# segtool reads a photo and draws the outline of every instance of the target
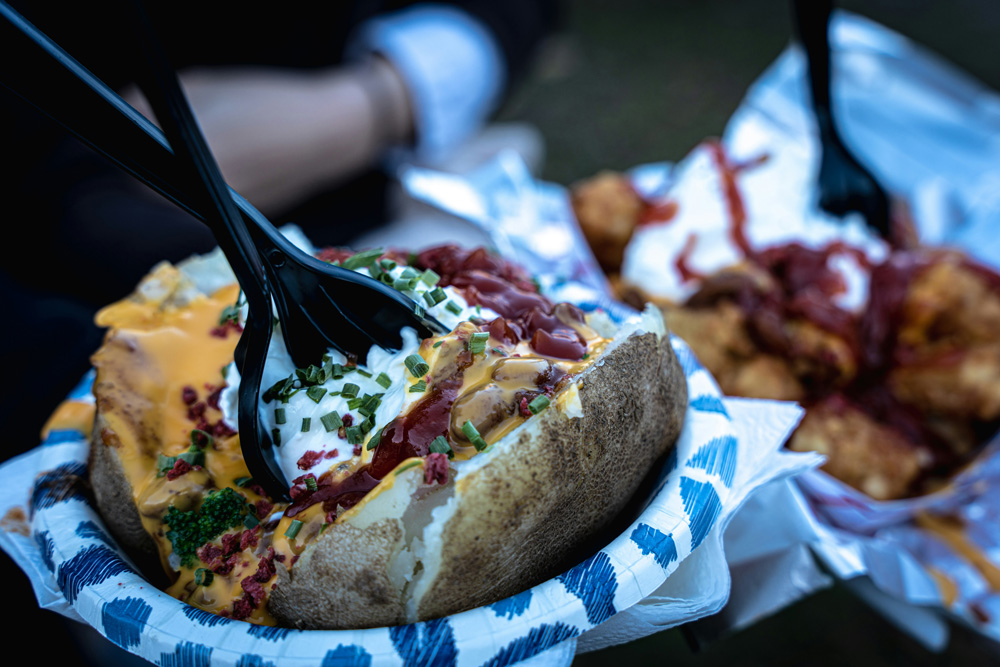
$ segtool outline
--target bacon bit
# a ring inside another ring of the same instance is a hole
[[[326,512],[325,519],[325,523],[334,523],[336,519],[336,510]]]
[[[232,614],[232,618],[236,620],[244,620],[250,617],[255,608],[246,594],[244,596],[234,601]]]
[[[329,451],[324,455],[324,459],[330,459],[339,456],[339,451],[337,448],[333,448],[335,449]]]
[[[362,449],[362,448],[360,444],[359,445],[355,445],[353,449],[353,456],[360,456]]]
[[[228,426],[221,418],[212,428],[210,432],[217,438],[228,437],[236,434],[236,431]]]
[[[258,518],[263,519],[270,515],[274,506],[268,500],[262,499],[256,502],[255,506]]]
[[[299,558],[299,555],[295,554],[291,559],[288,567],[292,567],[296,563]]]
[[[250,547],[256,547],[259,541],[257,531],[246,530],[242,534],[240,540],[240,550],[243,551]]]
[[[519,404],[519,411],[521,416],[527,418],[531,418],[532,414],[528,406],[528,402],[527,397],[522,397],[522,398]]]
[[[188,385],[182,388],[182,400],[185,405],[191,405],[197,401],[198,394],[196,390],[192,387]]]
[[[339,438],[342,439],[346,439],[346,427],[342,426],[340,428],[339,426],[337,433]]]
[[[255,579],[253,575],[241,579],[241,586],[254,607],[259,606],[264,599],[265,593],[260,582]]]
[[[216,560],[221,558],[223,552],[219,547],[211,543],[206,543],[203,547],[197,550],[196,554],[201,561],[207,564],[213,564]]]
[[[260,583],[265,583],[271,579],[276,573],[276,569],[273,563],[275,556],[275,552],[273,547],[268,547],[268,554],[260,559],[257,571],[253,576],[254,580]]]
[[[268,497],[266,492],[258,483],[253,483],[246,487],[258,495],[264,497]]]
[[[297,467],[301,470],[308,470],[312,468],[321,461],[324,457],[323,453],[317,451],[309,450],[304,453],[297,463]]]
[[[309,478],[316,479],[312,473],[303,475],[293,480],[293,485],[288,492],[293,500],[304,493],[308,492],[308,489],[306,485],[305,480]]]
[[[350,413],[342,415],[342,421],[345,427],[349,427],[353,425],[354,418]]]
[[[240,558],[238,553],[230,556],[218,566],[212,568],[212,571],[220,575],[227,575],[231,573]]]
[[[425,484],[430,485],[436,482],[442,486],[447,482],[448,476],[448,460],[447,455],[440,453],[432,453],[427,456],[424,466],[424,470]]]
[[[983,606],[980,603],[976,602],[969,605],[969,609],[980,623],[991,623],[991,616]]]
[[[220,410],[219,399],[220,401],[221,392],[228,386],[224,384],[217,387],[208,383],[205,383],[205,389],[210,392],[206,399],[207,404],[215,410]]]
[[[676,216],[679,207],[677,201],[673,200],[669,200],[662,202],[648,205],[641,213],[637,224],[640,226],[645,225],[660,224],[669,222]]]
[[[182,476],[193,469],[195,468],[186,461],[182,459],[177,459],[173,467],[165,474],[168,481],[173,481]]]
[[[274,558],[277,562],[281,562],[282,563],[285,561],[286,557],[284,554],[277,554]]]
[[[230,533],[222,535],[222,549],[224,557],[228,557],[240,550],[241,537],[242,533]]]
[[[214,337],[226,339],[231,331],[238,333],[242,333],[244,327],[237,322],[235,322],[230,320],[225,323],[210,330],[210,334]]]
[[[203,419],[205,413],[208,406],[205,402],[196,402],[189,407],[187,417],[190,421],[198,422]]]

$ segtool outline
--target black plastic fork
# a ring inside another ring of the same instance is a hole
[[[67,128],[91,147],[212,227],[247,297],[251,315],[236,351],[237,366],[241,372],[240,407],[241,446],[250,472],[272,497],[287,498],[288,486],[274,458],[269,435],[261,427],[257,412],[264,361],[271,338],[271,300],[273,296],[289,351],[297,366],[316,364],[329,347],[363,358],[372,344],[397,350],[401,343],[399,332],[405,326],[415,327],[422,336],[445,332],[445,328],[405,295],[369,277],[314,259],[291,244],[254,207],[224,184],[177,83],[176,76],[152,35],[146,39],[151,76],[142,86],[170,137],[170,141],[151,123],[5,3],[0,3],[0,38],[18,58],[0,62],[0,83]]]
[[[869,227],[888,240],[891,236],[889,202],[885,192],[872,175],[851,153],[844,144],[837,130],[831,106],[829,24],[833,5],[832,0],[793,0],[793,13],[796,29],[807,58],[811,98],[821,146],[821,158],[818,182],[820,208],[840,218],[852,211],[860,213]]]

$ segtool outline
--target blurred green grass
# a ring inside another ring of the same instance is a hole
[[[542,177],[565,185],[603,169],[623,169],[645,162],[680,159],[704,137],[719,135],[750,84],[787,45],[791,37],[790,2],[775,0],[693,0],[658,2],[650,0],[577,0],[566,3],[566,25],[541,53],[534,71],[522,82],[500,112],[499,119],[526,121],[538,126],[545,138],[547,155]],[[1000,3],[995,0],[848,0],[836,6],[870,17],[921,43],[994,88],[1000,88]]]

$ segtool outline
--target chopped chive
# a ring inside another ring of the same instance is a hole
[[[323,523],[320,529],[320,534],[321,534],[331,525],[333,525],[330,523]]]
[[[361,407],[364,403],[364,399],[359,397],[349,399],[348,404],[348,410],[356,410]]]
[[[501,348],[497,347],[492,347],[492,351],[498,355],[504,357],[508,356],[507,352]]]
[[[427,269],[420,275],[420,280],[429,286],[432,287],[436,286],[440,278],[433,270]]]
[[[468,342],[468,349],[474,354],[479,354],[484,352],[489,338],[489,332],[474,332],[471,336]]]
[[[456,315],[461,315],[462,311],[461,307],[453,301],[449,300],[446,305],[445,308],[452,313]]]
[[[275,408],[275,424],[282,425],[286,423],[286,412],[284,408]]]
[[[408,266],[402,270],[399,276],[400,279],[417,281],[421,279],[421,273],[412,267]]]
[[[275,446],[281,446],[281,434],[279,428],[273,428],[271,432],[273,442]]]
[[[366,446],[366,449],[370,451],[375,449],[379,445],[384,429],[384,427],[377,431],[370,437]]]
[[[387,271],[391,271],[396,268],[397,264],[396,262],[390,259],[383,259],[379,262],[383,270]]]
[[[209,586],[213,582],[214,576],[213,571],[207,568],[198,568],[195,572],[194,583],[198,586]]]
[[[292,520],[289,526],[284,534],[288,539],[293,539],[297,536],[303,525],[303,522],[299,520]]]
[[[432,440],[429,446],[429,451],[432,453],[438,453],[452,455],[453,453],[451,446],[444,436],[438,436],[433,440]]]
[[[416,303],[414,303],[414,313],[416,317],[421,318],[425,317],[425,311],[423,307]]]
[[[260,524],[260,520],[252,514],[248,514],[244,517],[243,524],[247,529],[252,530]]]
[[[419,354],[412,354],[405,359],[404,363],[412,375],[416,378],[421,378],[429,372],[430,368],[428,364],[423,359]]]
[[[444,342],[443,340],[439,340],[432,345],[433,348],[439,348]]]
[[[421,379],[421,380],[414,384],[408,389],[408,393],[422,393],[426,391],[427,385],[425,380]]]
[[[176,457],[178,459],[183,460],[192,466],[204,465],[205,459],[204,451],[193,446],[188,451],[181,454]]]
[[[417,282],[415,279],[410,279],[396,278],[393,283],[393,288],[399,291],[411,291],[415,290]]]
[[[382,372],[376,377],[376,382],[384,388],[388,389],[391,385],[391,379],[386,373]]]
[[[358,368],[357,372],[364,377],[369,378],[371,378],[373,374],[370,372],[360,368]]]
[[[344,425],[340,415],[334,411],[322,416],[320,420],[327,432],[332,432],[337,430]]]
[[[301,431],[299,431],[304,433],[309,431],[311,426],[311,417],[304,417],[302,420]]]
[[[477,451],[481,451],[487,447],[487,443],[482,437],[471,421],[467,421],[463,424],[462,429],[463,433],[468,437],[470,441],[475,447]]]
[[[316,491],[318,487],[317,481],[315,477],[311,476],[305,478],[304,482],[308,490],[312,491]]]
[[[325,388],[318,386],[312,386],[306,391],[306,395],[313,401],[318,404],[322,398],[327,392]]]
[[[421,461],[413,461],[400,467],[395,470],[393,474],[397,475],[407,470],[417,466],[421,465]]]
[[[238,487],[244,488],[248,486],[253,483],[253,478],[249,476],[237,478],[234,482]]]
[[[357,253],[342,262],[343,268],[353,270],[371,265],[382,255],[382,248],[377,248]]]
[[[345,428],[345,433],[348,443],[353,445],[362,443],[362,435],[360,427],[356,426],[351,426]]]
[[[348,398],[353,398],[357,396],[359,389],[360,389],[358,385],[351,383],[346,383],[343,387],[341,391],[341,396]]]
[[[549,406],[550,402],[549,398],[544,395],[537,395],[532,401],[528,403],[528,407],[532,414],[537,414]]]
[[[375,422],[372,416],[367,416],[366,418],[359,426],[362,434],[366,434],[374,429]]]
[[[222,326],[230,322],[237,323],[240,310],[239,305],[229,305],[222,310],[219,321],[219,325]]]

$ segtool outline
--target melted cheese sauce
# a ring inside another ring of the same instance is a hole
[[[231,362],[239,332],[220,326],[220,313],[237,301],[238,286],[225,287],[209,297],[197,296],[176,307],[167,303],[168,295],[150,299],[148,293],[109,306],[98,314],[97,324],[111,328],[103,346],[91,359],[97,371],[94,394],[100,397],[96,410],[107,426],[98,436],[105,446],[114,446],[131,486],[144,527],[156,542],[164,569],[175,579],[167,593],[208,612],[226,615],[244,594],[243,580],[255,574],[260,559],[270,547],[286,568],[325,530],[328,517],[321,503],[301,510],[293,520],[303,522],[294,538],[287,535],[293,519],[282,515],[285,507],[278,504],[270,516],[281,518],[270,524],[267,517],[258,517],[267,530],[257,531],[258,545],[240,551],[229,574],[215,574],[208,585],[195,584],[196,569],[208,566],[196,558],[191,566],[179,566],[162,519],[171,506],[183,511],[197,509],[208,491],[230,487],[254,504],[263,498],[236,481],[250,476],[242,457],[238,435],[215,438],[213,446],[206,448],[204,465],[169,481],[158,468],[160,456],[176,456],[188,450],[198,416],[213,425],[223,417],[219,410],[205,403],[202,414],[191,417],[191,390],[197,393],[196,403],[203,403],[210,393],[224,384],[223,369]],[[576,375],[593,363],[608,342],[584,325],[576,328],[587,343],[587,357],[577,362],[539,357],[525,340],[513,345],[490,339],[485,352],[474,355],[473,363],[464,370],[458,401],[489,388],[501,400],[509,403],[518,391],[538,389],[534,381],[540,368],[552,366],[569,375]],[[449,335],[423,341],[418,352],[429,363],[428,386],[454,361],[454,354],[477,327],[465,322]],[[67,400],[45,428],[79,427],[87,433],[96,406]],[[399,471],[424,466],[423,458],[406,458],[355,506],[335,518],[342,521],[393,485]],[[525,421],[526,416],[516,410],[483,434],[490,445]],[[335,466],[340,478],[371,462],[373,451],[363,446],[360,455]],[[246,620],[271,626],[276,622],[261,603]],[[466,460],[478,453],[474,447],[455,442],[456,460]],[[552,397],[558,404],[576,396],[574,385]],[[423,394],[408,394],[403,413],[417,403]],[[230,535],[243,533],[243,525],[229,530]],[[268,593],[274,581],[273,577],[262,586]],[[222,535],[211,543],[222,549]],[[419,379],[408,377],[409,387]]]

